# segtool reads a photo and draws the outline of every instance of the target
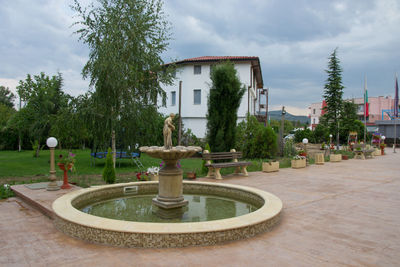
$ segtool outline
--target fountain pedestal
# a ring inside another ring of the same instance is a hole
[[[188,201],[184,200],[183,195],[182,177],[183,171],[176,167],[177,160],[165,160],[166,166],[159,171],[159,191],[157,197],[153,199],[153,204],[160,208],[167,209],[172,209],[182,207],[187,205]]]
[[[163,218],[175,218],[181,216],[185,210],[181,209],[188,204],[188,201],[183,198],[183,171],[176,166],[179,159],[190,157],[195,153],[201,151],[201,147],[195,147],[191,146],[187,147],[181,146],[173,147],[170,149],[166,149],[163,147],[152,146],[150,147],[141,147],[139,151],[147,153],[151,157],[162,159],[165,162],[165,166],[159,171],[159,184],[157,197],[153,199],[153,204],[158,207],[157,214]]]

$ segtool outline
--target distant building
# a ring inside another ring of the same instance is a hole
[[[390,112],[393,108],[394,100],[389,96],[380,96],[376,97],[368,97],[369,109],[369,116],[367,120],[368,131],[377,131],[378,127],[377,129],[375,122],[379,120],[390,120]],[[309,112],[310,124],[313,130],[319,123],[320,117],[324,114],[322,109],[325,102],[312,103],[308,108]],[[357,106],[357,115],[359,120],[364,122],[364,98],[355,98],[353,99],[347,99],[347,101],[353,101]]]
[[[240,81],[247,87],[238,111],[238,121],[243,120],[248,112],[253,115],[256,113],[257,97],[257,89],[263,88],[263,79],[261,69],[260,61],[258,57],[238,56],[207,56],[201,57],[185,59],[174,63],[177,67],[175,84],[168,86],[164,86],[163,88],[167,95],[166,107],[160,107],[159,111],[164,114],[175,113],[179,113],[179,83],[182,82],[181,116],[185,128],[190,128],[195,135],[201,138],[206,136],[206,127],[207,101],[211,84],[210,74],[211,68],[215,65],[228,60],[233,63],[238,74]]]

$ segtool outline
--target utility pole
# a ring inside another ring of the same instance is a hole
[[[280,147],[280,152],[281,156],[284,156],[283,149],[284,144],[283,141],[284,125],[285,115],[286,113],[284,105],[282,108],[281,117],[281,125],[279,133]]]
[[[180,147],[181,143],[181,139],[182,125],[181,108],[181,104],[182,88],[182,81],[180,81],[179,84],[179,123],[178,128],[179,126],[178,135],[178,144]]]

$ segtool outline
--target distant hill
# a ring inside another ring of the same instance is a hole
[[[285,120],[292,121],[300,121],[300,123],[304,124],[308,122],[309,122],[310,119],[306,116],[301,116],[293,115],[287,112],[285,115]],[[268,114],[270,118],[270,120],[281,120],[281,110],[276,110],[274,111],[269,111]],[[260,115],[264,114],[265,116],[265,112],[260,112]]]

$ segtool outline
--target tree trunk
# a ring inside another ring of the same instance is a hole
[[[36,149],[36,157],[38,158],[39,157],[40,147],[40,141],[38,141],[38,145]]]
[[[112,130],[112,145],[113,161],[113,165],[115,169],[116,166],[116,145],[115,134],[115,130]]]

